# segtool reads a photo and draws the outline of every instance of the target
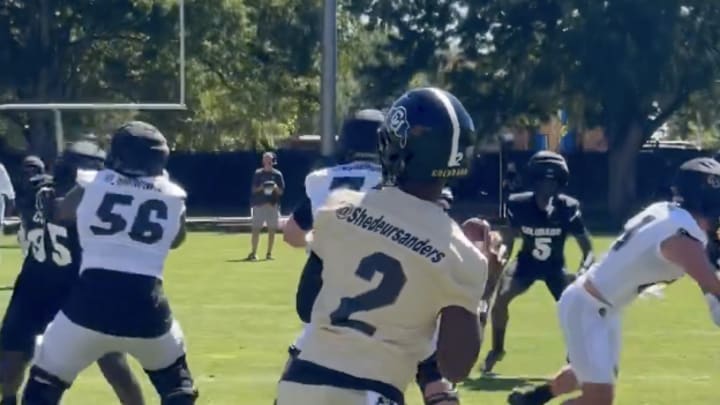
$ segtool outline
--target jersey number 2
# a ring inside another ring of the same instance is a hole
[[[378,287],[353,297],[346,297],[341,299],[339,307],[329,315],[332,325],[352,328],[370,336],[374,335],[376,327],[366,322],[355,319],[349,319],[352,314],[362,311],[368,311],[392,305],[397,299],[407,280],[401,264],[399,261],[383,253],[377,252],[362,259],[355,273],[360,278],[369,282],[377,272],[383,276]]]
[[[352,190],[359,191],[363,186],[365,181],[365,177],[335,177],[333,178],[330,186],[330,190],[334,190],[343,187],[348,188]]]
[[[129,237],[134,241],[146,244],[154,244],[161,240],[164,234],[164,230],[161,224],[152,221],[153,213],[156,219],[166,220],[168,217],[168,208],[164,201],[155,199],[151,199],[143,202],[139,205],[128,234]],[[134,200],[134,196],[114,193],[106,193],[96,213],[97,218],[106,226],[101,226],[91,225],[90,228],[93,234],[101,236],[114,235],[126,230],[128,223],[127,219],[121,215],[113,211],[116,206],[130,206]]]

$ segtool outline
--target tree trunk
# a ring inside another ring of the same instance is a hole
[[[616,223],[622,223],[629,215],[637,202],[636,159],[646,137],[637,121],[626,125],[615,126],[621,131],[615,134],[609,134],[616,140],[610,143],[610,147],[608,151],[608,173],[609,177],[608,188],[608,206],[611,217]]]

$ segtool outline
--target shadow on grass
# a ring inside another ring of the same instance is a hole
[[[514,388],[520,386],[543,383],[549,380],[545,378],[534,377],[512,376],[488,375],[475,378],[466,379],[462,384],[463,388],[475,391],[510,391]]]

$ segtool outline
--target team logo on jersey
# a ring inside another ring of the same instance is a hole
[[[719,177],[715,175],[709,175],[707,181],[709,185],[713,188],[720,188],[720,177]]]
[[[392,131],[392,134],[400,139],[400,145],[404,148],[407,143],[407,139],[410,125],[407,119],[407,109],[403,106],[396,106],[389,111],[387,121],[388,128]]]

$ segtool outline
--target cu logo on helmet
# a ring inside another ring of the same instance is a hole
[[[407,112],[404,106],[396,106],[391,109],[388,115],[388,126],[394,136],[400,138],[400,145],[404,148],[407,142],[408,133],[410,125],[407,119]]]
[[[720,188],[720,177],[719,177],[715,175],[709,175],[707,181],[710,186],[711,187],[715,189]]]

